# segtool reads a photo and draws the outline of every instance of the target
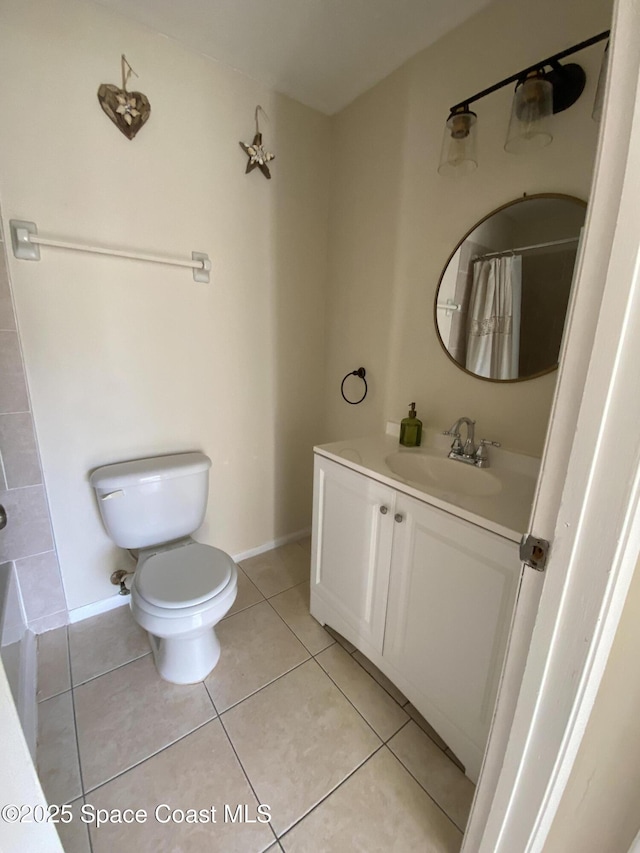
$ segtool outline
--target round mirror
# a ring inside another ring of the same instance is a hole
[[[489,381],[510,382],[534,378],[557,368],[560,348],[580,235],[586,212],[586,203],[576,198],[560,195],[536,195],[512,201],[482,219],[456,246],[441,275],[435,302],[435,322],[440,342],[450,358],[465,372]]]

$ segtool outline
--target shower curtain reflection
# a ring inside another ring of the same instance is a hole
[[[519,370],[520,324],[522,289],[522,260],[520,256],[510,255],[475,261],[474,265],[467,323],[466,369],[478,375],[492,379],[517,379]]]

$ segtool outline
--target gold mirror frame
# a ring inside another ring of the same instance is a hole
[[[555,199],[572,202],[583,207],[586,212],[587,202],[580,198],[565,194],[557,193],[540,193],[531,195],[524,193],[522,197],[506,203],[495,209],[474,224],[456,245],[443,266],[435,293],[433,312],[434,325],[440,345],[451,362],[460,370],[472,377],[481,381],[503,384],[507,384],[532,380],[548,374],[558,369],[558,363],[540,372],[526,376],[509,379],[498,379],[481,376],[469,370],[458,362],[450,353],[440,334],[438,323],[438,298],[441,285],[446,272],[453,258],[459,249],[475,230],[490,218],[504,210],[521,203],[537,199]]]

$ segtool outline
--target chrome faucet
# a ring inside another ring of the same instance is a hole
[[[481,439],[476,447],[474,440],[475,421],[465,417],[461,417],[453,424],[451,428],[443,433],[454,438],[447,458],[480,467],[488,467],[489,463],[486,445],[500,447],[500,443],[484,439]],[[461,440],[460,429],[463,424],[467,427],[466,441],[463,446]]]
[[[453,453],[457,457],[461,455],[472,457],[476,449],[474,443],[474,432],[475,422],[466,417],[461,417],[453,424],[451,428],[444,433],[454,438],[451,448],[450,458],[453,458]],[[463,447],[460,440],[460,429],[462,424],[465,424],[467,428],[467,437]]]

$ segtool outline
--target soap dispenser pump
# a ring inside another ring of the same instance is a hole
[[[415,402],[411,402],[408,417],[402,419],[401,424],[399,441],[401,445],[408,447],[416,447],[420,445],[421,441],[422,427],[422,423],[416,416]]]

